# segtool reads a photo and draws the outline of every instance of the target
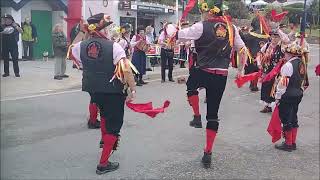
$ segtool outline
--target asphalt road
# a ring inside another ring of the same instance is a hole
[[[174,83],[168,83],[152,82],[138,89],[136,102],[144,102],[152,100],[159,107],[164,100],[170,100],[171,104],[167,111],[153,119],[141,114],[135,113],[126,108],[124,124],[121,133],[120,149],[114,153],[110,159],[120,162],[120,170],[103,175],[96,175],[95,171],[100,155],[100,150],[98,146],[100,138],[100,130],[90,130],[86,128],[87,108],[89,97],[86,93],[76,90],[62,93],[1,102],[1,179],[147,179],[309,179],[319,179],[319,77],[315,77],[314,70],[319,54],[319,48],[313,48],[312,55],[313,60],[309,70],[310,86],[301,103],[298,115],[300,123],[296,151],[289,153],[276,150],[271,142],[271,138],[266,131],[271,114],[262,114],[258,111],[263,107],[259,102],[259,93],[250,93],[247,87],[238,89],[233,82],[234,71],[230,70],[227,87],[220,107],[220,126],[213,150],[213,166],[209,169],[203,169],[200,162],[205,141],[205,129],[195,129],[188,126],[188,122],[192,117],[191,110],[186,100],[185,85]],[[206,105],[201,102],[201,112],[205,118]],[[203,103],[204,91],[201,91],[201,100]]]

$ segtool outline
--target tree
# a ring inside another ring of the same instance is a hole
[[[228,1],[227,6],[228,4],[229,11],[228,9],[228,14],[233,18],[243,19],[247,19],[249,16],[249,11],[245,5],[242,1],[238,0],[237,1],[233,0],[234,1]]]
[[[309,7],[307,11],[308,11],[308,12],[312,17],[312,22],[314,26],[319,25],[319,15],[320,17],[319,10],[319,0],[313,0]],[[317,18],[317,23],[316,21]]]

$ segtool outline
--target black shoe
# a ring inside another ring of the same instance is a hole
[[[139,83],[143,85],[148,84],[148,82],[144,82],[143,80],[139,80]]]
[[[142,86],[142,84],[138,81],[137,83],[136,81],[136,86]]]
[[[105,174],[105,173],[117,170],[119,167],[119,163],[117,162],[108,162],[107,165],[98,165],[96,171],[96,172],[98,175]]]
[[[169,79],[170,82],[176,82],[172,79]]]
[[[205,169],[206,168],[210,168],[211,166],[211,157],[212,153],[210,153],[204,152],[204,154],[202,158],[202,163]]]
[[[15,77],[20,77],[20,74],[15,74]]]
[[[194,115],[194,119],[191,121],[189,123],[190,126],[196,128],[202,128],[201,115],[197,116]]]
[[[61,80],[64,79],[60,76],[54,76],[54,79],[57,80]]]
[[[257,87],[252,86],[250,89],[252,92],[255,92],[259,91],[259,88]]]
[[[292,150],[296,150],[297,149],[296,144],[297,143],[293,143],[292,146]]]
[[[68,78],[69,76],[65,74],[60,76],[63,78]]]
[[[275,145],[275,148],[281,150],[289,152],[291,152],[293,149],[292,145],[287,145],[284,141],[283,143]]]
[[[164,83],[165,81],[166,80],[161,80],[161,83]]]
[[[8,74],[3,74],[2,77],[8,77],[10,75]]]
[[[151,68],[147,68],[146,71],[152,71],[152,69]]]
[[[264,109],[263,109],[259,112],[263,113],[267,113],[272,112],[272,108],[267,106],[265,106]]]
[[[97,122],[93,123],[90,121],[89,120],[87,124],[89,129],[99,129],[100,127],[100,121],[96,120],[96,121]]]
[[[99,145],[100,148],[103,148],[104,143],[102,139],[101,138]]]

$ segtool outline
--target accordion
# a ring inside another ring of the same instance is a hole
[[[137,49],[142,50],[140,51],[148,52],[148,51],[150,47],[146,42],[147,41],[143,40],[139,42],[136,44]]]

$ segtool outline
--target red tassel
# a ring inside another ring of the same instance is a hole
[[[193,8],[196,4],[197,2],[197,0],[189,0],[188,4],[186,5],[185,10],[184,9],[181,19],[182,20],[186,19],[184,18],[187,17],[188,14]]]
[[[267,130],[270,135],[271,135],[272,139],[272,143],[274,143],[278,141],[280,138],[281,140],[281,134],[282,130],[281,123],[279,115],[279,111],[278,106],[276,106],[272,114],[272,116],[269,123]]]

